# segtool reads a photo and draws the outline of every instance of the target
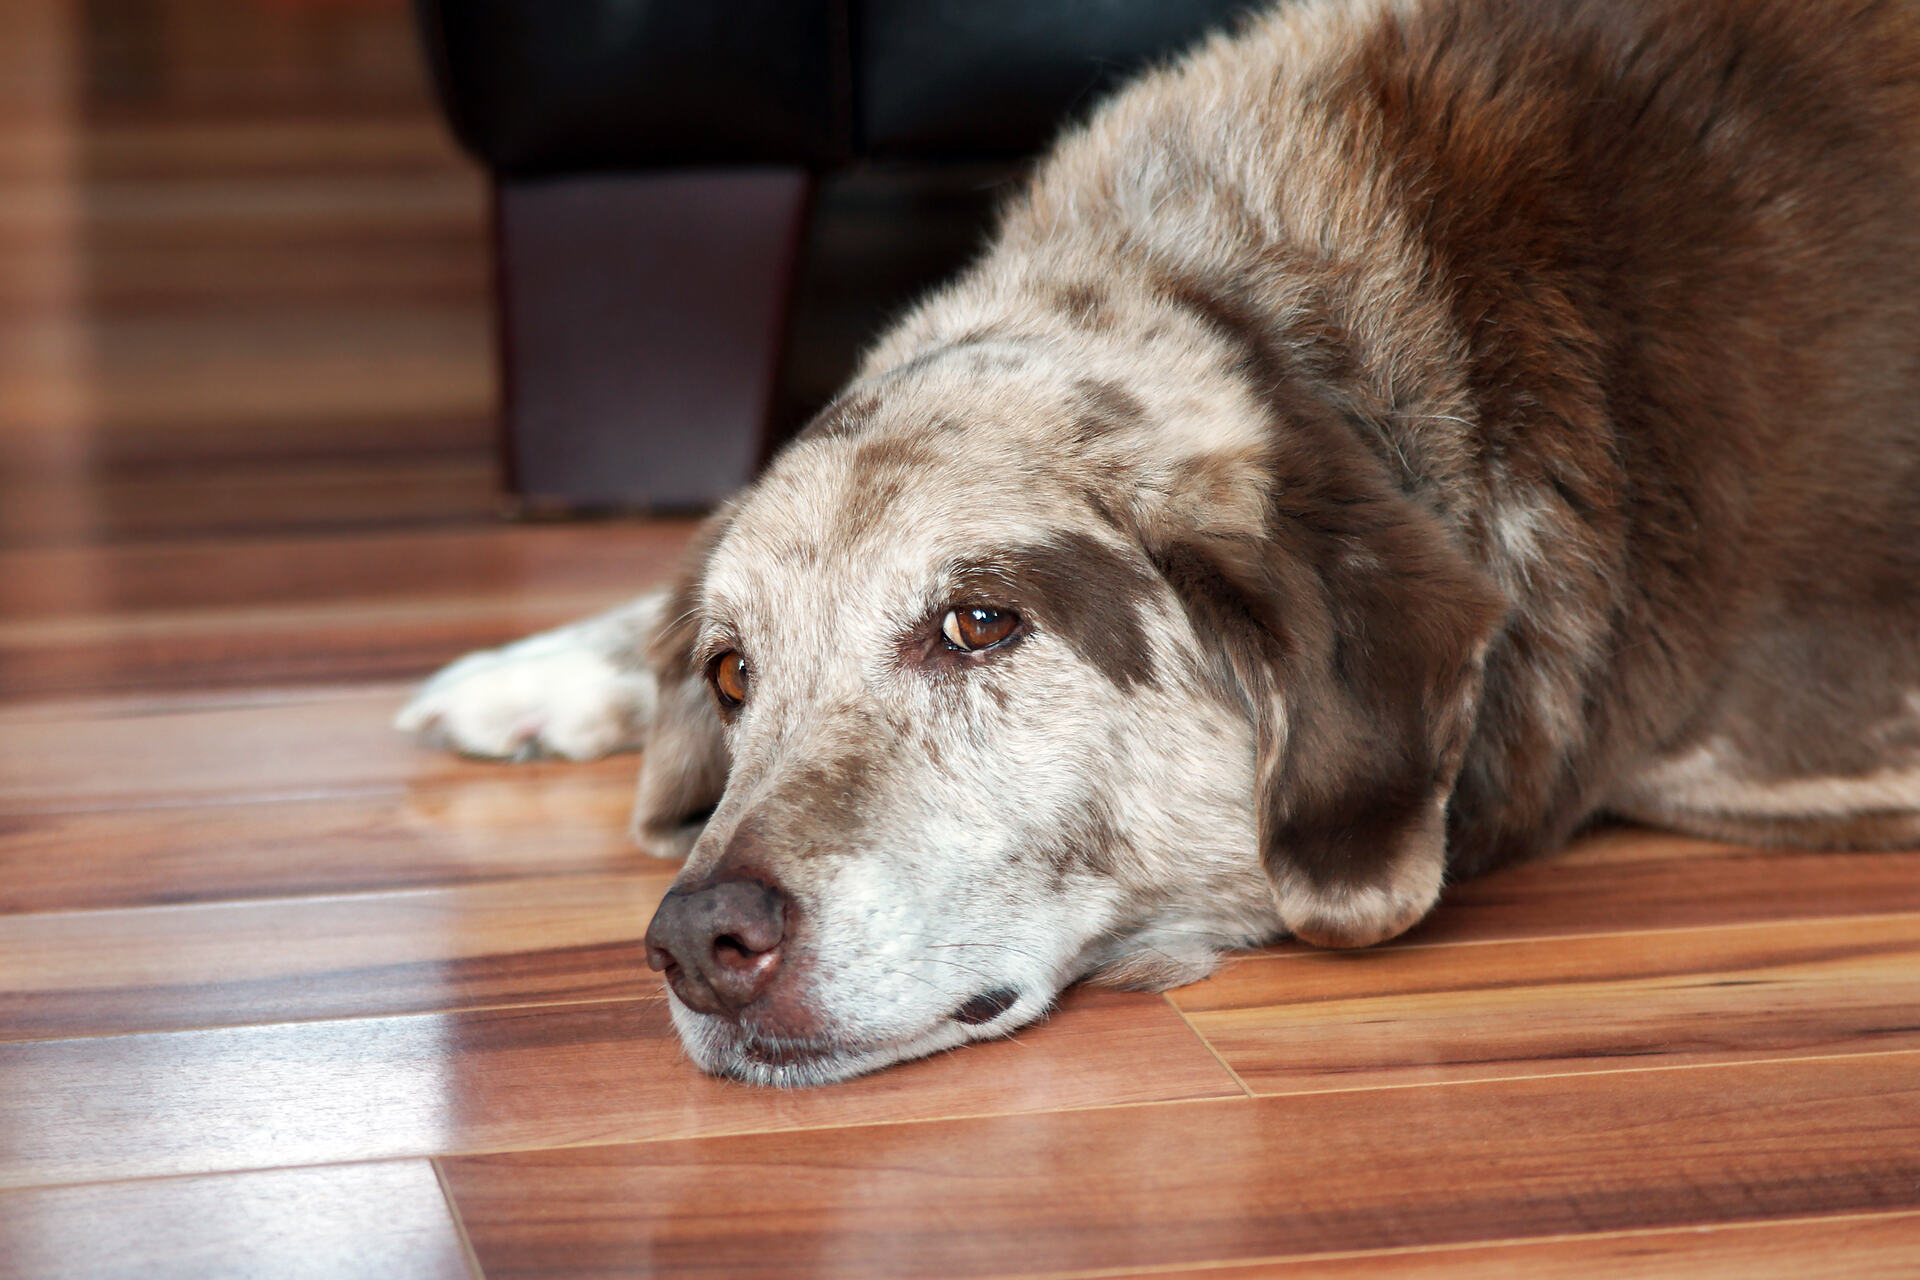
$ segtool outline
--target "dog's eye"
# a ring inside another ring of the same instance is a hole
[[[709,680],[721,702],[730,709],[737,707],[744,702],[748,694],[750,678],[748,667],[742,655],[737,650],[729,650],[714,660],[709,669]]]
[[[1011,612],[985,607],[964,607],[948,610],[942,621],[941,630],[950,647],[963,651],[975,651],[989,648],[1007,641],[1019,623],[1019,617]]]

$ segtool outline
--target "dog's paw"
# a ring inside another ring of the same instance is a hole
[[[393,725],[433,745],[482,758],[526,760],[549,755],[582,762],[641,745],[657,694],[655,678],[648,672],[621,668],[590,646],[569,641],[564,632],[539,636],[503,648],[470,654],[433,675],[398,714]]]

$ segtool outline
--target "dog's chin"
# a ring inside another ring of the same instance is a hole
[[[825,1036],[796,1037],[772,1035],[691,1010],[669,994],[671,1016],[688,1055],[704,1072],[750,1084],[784,1088],[812,1087],[847,1080],[893,1064],[926,1056],[975,1040],[1006,1035],[1044,1014],[1046,1005],[1024,1013],[1016,1006],[985,1023],[967,1024],[947,1017],[913,1033],[876,1039],[854,1040]]]

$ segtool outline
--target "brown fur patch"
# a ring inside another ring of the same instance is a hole
[[[1139,398],[1114,381],[1104,379],[1080,378],[1072,384],[1082,403],[1074,419],[1073,436],[1076,443],[1083,446],[1101,438],[1140,427],[1146,422],[1147,412]]]
[[[1551,561],[1531,570],[1532,593],[1489,658],[1489,699],[1452,814],[1455,865],[1467,872],[1557,843],[1587,817],[1630,761],[1678,737],[1767,719],[1767,735],[1738,734],[1761,752],[1780,742],[1821,744],[1847,732],[1820,698],[1763,692],[1847,686],[1854,672],[1916,672],[1912,640],[1836,651],[1874,630],[1819,602],[1900,580],[1908,636],[1919,626],[1920,442],[1896,385],[1913,387],[1911,333],[1912,256],[1920,247],[1914,199],[1920,24],[1896,6],[1708,2],[1644,6],[1568,0],[1525,6],[1454,0],[1383,19],[1349,65],[1348,104],[1380,123],[1385,171],[1414,217],[1467,346],[1467,382],[1486,426],[1480,443],[1490,474],[1519,490],[1555,495],[1560,510],[1539,513]],[[1801,599],[1784,631],[1822,637],[1822,654],[1739,639],[1784,593]],[[1539,718],[1542,703],[1578,699],[1564,718],[1579,736]]]
[[[1230,674],[1255,710],[1261,756],[1260,822],[1263,856],[1270,865],[1295,867],[1316,887],[1335,889],[1381,884],[1416,841],[1441,839],[1431,820],[1452,787],[1478,702],[1480,653],[1502,611],[1494,594],[1432,518],[1397,490],[1345,421],[1294,384],[1281,382],[1270,392],[1278,410],[1268,459],[1272,504],[1263,542],[1252,544],[1189,535],[1160,554],[1192,617],[1224,648],[1214,681]]]
[[[897,500],[919,483],[920,474],[937,462],[939,456],[925,446],[901,435],[885,434],[860,442],[852,462],[845,487],[838,498],[834,520],[829,523],[830,547],[843,551],[858,544],[883,520]]]
[[[749,819],[776,845],[783,860],[839,855],[859,846],[858,836],[866,824],[881,783],[873,763],[883,755],[883,741],[862,741],[844,751],[822,759],[807,761],[778,783]]]
[[[1051,884],[1058,891],[1073,874],[1113,875],[1119,862],[1126,854],[1130,843],[1115,821],[1108,803],[1101,797],[1090,797],[1070,819],[1051,831],[1036,834],[1029,848],[1033,855],[1044,861],[1051,877]]]
[[[1112,311],[1110,295],[1103,287],[1081,281],[1061,287],[1056,296],[1060,307],[1078,324],[1097,331],[1111,326],[1117,321]]]
[[[1081,533],[1064,533],[1044,543],[1008,548],[991,557],[1015,588],[1014,606],[1037,613],[1041,624],[1060,636],[1073,651],[1122,689],[1155,683],[1156,673],[1139,610],[1156,594],[1157,582],[1148,567]]]

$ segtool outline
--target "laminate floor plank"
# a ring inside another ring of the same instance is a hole
[[[483,422],[494,396],[494,378],[488,362],[489,320],[483,296],[461,290],[451,296],[390,296],[386,299],[342,298],[326,304],[297,296],[201,306],[92,308],[84,320],[91,349],[88,407],[95,432],[110,443],[117,437],[178,438],[189,454],[207,449],[202,433],[211,425],[228,439],[240,423],[323,418],[341,421],[455,414]],[[225,198],[214,183],[196,196],[203,208]],[[109,443],[110,452],[123,455],[142,446]],[[449,199],[470,199],[479,192],[469,186]]]
[[[463,760],[425,747],[390,728],[410,686],[399,684],[269,698],[164,700],[108,700],[37,715],[30,708],[0,715],[0,815],[25,815],[269,798],[309,798],[380,791],[389,793],[511,775],[516,786],[579,767],[557,762],[516,765]]]
[[[811,1129],[886,1120],[1050,1110],[1186,1098],[1245,1097],[1240,1088],[1161,996],[1085,990],[1069,994],[1057,1019],[1018,1038],[906,1065],[830,1089],[776,1092],[703,1077],[685,1060],[661,999],[0,1044],[0,1186],[28,1186],[517,1148],[663,1139],[717,1133]]]
[[[1708,1280],[1804,1280],[1815,1275],[1856,1280],[1911,1280],[1920,1254],[1920,1213],[1898,1213],[1569,1238],[1516,1244],[1360,1254],[1191,1269],[1074,1273],[1114,1280],[1387,1280]]]
[[[646,966],[643,933],[677,866],[657,864],[647,872],[509,881],[461,887],[334,897],[0,917],[0,972],[9,976],[0,994],[0,1041],[253,1024],[576,1001],[653,998],[660,994],[661,982]]]
[[[429,785],[372,784],[366,791],[290,800],[241,798],[233,803],[159,803],[156,807],[34,813],[0,817],[0,915],[31,911],[77,911],[256,898],[368,892],[563,874],[649,873],[668,866],[636,851],[626,833],[634,793],[635,757],[624,756],[568,768],[500,768],[476,766]]]
[[[478,449],[466,453],[405,455],[324,463],[276,461],[152,466],[99,474],[90,488],[97,501],[77,505],[65,491],[26,469],[0,470],[0,546],[200,537],[229,533],[242,537],[264,526],[311,533],[483,521],[504,509],[498,460]]]
[[[683,520],[601,527],[396,531],[382,537],[354,536],[0,552],[0,701],[414,677],[473,648],[491,646],[610,607],[660,582],[671,573],[691,525]]]
[[[93,123],[87,137],[88,156],[98,171],[125,182],[146,178],[173,179],[203,175],[276,177],[286,175],[396,173],[414,175],[438,169],[475,176],[450,146],[443,125],[428,112],[358,114],[341,105],[328,115],[309,112],[274,116],[201,114],[121,116]],[[392,209],[379,211],[391,219]]]
[[[607,591],[532,594],[519,597],[294,607],[134,617],[103,624],[89,620],[0,626],[0,698],[51,698],[395,680],[420,676],[467,652],[492,647],[597,613],[639,593],[618,587]]]
[[[86,417],[87,405],[58,400],[58,386],[41,390],[47,403],[21,403],[34,389],[14,387],[10,399],[0,392],[0,467],[10,479],[64,481],[69,499],[88,505],[164,499],[164,489],[149,496],[109,493],[116,483],[159,472],[186,473],[232,467],[284,465],[291,482],[307,467],[320,478],[334,465],[399,461],[423,456],[497,458],[494,421],[487,407],[461,403],[372,407],[356,417],[314,416],[302,406],[287,406],[270,419],[216,416],[186,424],[163,424],[161,430],[113,430]],[[57,526],[37,531],[22,518],[10,524],[7,551],[46,553],[60,548],[127,551],[143,545],[137,540],[118,543],[98,538],[65,539]],[[57,338],[36,332],[35,321],[9,320],[0,307],[0,337],[52,345]],[[245,534],[264,539],[312,537],[269,513]],[[0,348],[0,372],[7,369],[5,348]],[[87,452],[75,458],[76,435]],[[62,420],[61,413],[81,417],[79,424]],[[471,530],[486,531],[489,522],[477,522]]]
[[[454,1199],[488,1280],[628,1275],[972,1277],[1185,1265],[1354,1251],[1920,1209],[1920,1055],[1906,1053],[1625,1073],[1609,1077],[1551,1078],[1015,1116],[841,1130],[830,1145],[811,1132],[480,1156],[441,1162]]]
[[[198,539],[181,542],[0,551],[0,618],[13,622],[79,617],[105,623],[146,612],[308,606],[324,603],[431,600],[627,590],[635,595],[670,573],[692,527],[686,520],[557,525],[489,526],[362,535]]]
[[[278,1170],[214,1176],[0,1192],[0,1280],[295,1280],[463,1280],[470,1275],[463,1244],[430,1162],[420,1161]]]
[[[1210,979],[1170,994],[1170,999],[1253,1092],[1266,1094],[1463,1080],[1920,1046],[1920,913],[1894,916],[1435,947],[1302,954],[1236,963]]]
[[[1802,920],[1822,920],[1920,911],[1920,851],[1831,852],[1724,845],[1632,828],[1609,830],[1544,858],[1449,886],[1435,912],[1409,933],[1377,950],[1398,952],[1456,945]],[[1259,958],[1292,958],[1327,954],[1293,942],[1248,953]]]
[[[1564,850],[1448,887],[1439,910],[1405,939],[1408,944],[1421,945],[1521,936],[1541,937],[1920,910],[1920,851],[1839,852],[1747,847],[1703,841],[1640,828],[1618,826],[1583,839]]]

